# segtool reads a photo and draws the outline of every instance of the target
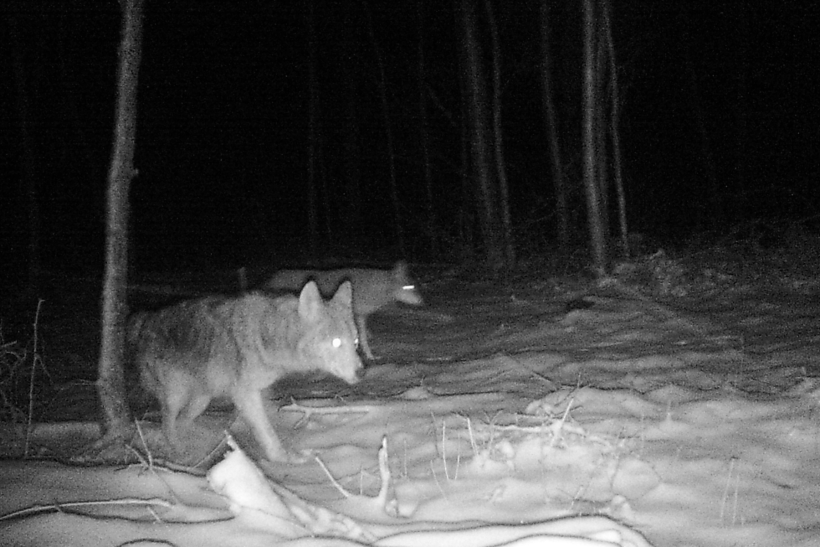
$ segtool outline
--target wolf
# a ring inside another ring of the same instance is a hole
[[[238,296],[209,296],[186,301],[157,311],[136,313],[129,319],[127,338],[131,359],[139,369],[141,383],[161,404],[163,433],[172,448],[179,453],[178,428],[189,424],[205,410],[214,397],[228,397],[247,422],[266,457],[272,461],[287,461],[291,458],[283,447],[266,415],[261,391],[291,372],[325,371],[353,385],[358,381],[363,371],[363,364],[357,352],[357,333],[352,310],[352,287],[350,282],[342,283],[330,300],[323,300],[316,283],[306,283],[299,295],[272,296],[260,293],[249,293]]]
[[[400,302],[411,305],[423,305],[423,300],[409,273],[406,262],[398,261],[391,270],[363,268],[353,268],[329,270],[299,270],[287,269],[278,271],[262,286],[262,290],[275,291],[297,291],[310,280],[315,281],[323,295],[331,294],[345,279],[353,283],[353,311],[360,339],[360,345],[366,357],[371,360],[375,358],[370,348],[366,323],[367,317],[376,311],[393,302]]]

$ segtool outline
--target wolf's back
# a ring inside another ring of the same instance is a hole
[[[273,275],[262,287],[263,290],[299,292],[310,280],[314,280],[323,296],[328,297],[333,295],[344,280],[350,279],[350,270],[280,270]]]

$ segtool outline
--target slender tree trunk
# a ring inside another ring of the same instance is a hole
[[[122,0],[123,21],[119,60],[118,85],[113,152],[108,176],[106,258],[104,281],[102,296],[102,328],[97,387],[103,413],[102,420],[103,442],[126,440],[132,431],[130,410],[127,403],[124,378],[124,352],[127,303],[129,188],[135,173],[133,162],[136,135],[138,74],[141,55],[142,25],[142,0]]]
[[[431,254],[435,257],[439,256],[437,221],[434,207],[433,182],[428,127],[428,120],[426,100],[426,80],[424,30],[424,0],[419,0],[417,6],[418,28],[419,35],[418,44],[418,80],[419,90],[419,133],[422,155],[423,177],[425,188],[425,205],[427,217],[426,227],[429,237]]]
[[[311,256],[316,256],[318,251],[319,232],[318,213],[318,201],[317,174],[319,129],[318,131],[319,115],[319,96],[317,72],[317,52],[314,10],[314,0],[307,0],[306,19],[308,30],[309,106],[308,147],[308,212],[309,234],[309,247]]]
[[[22,42],[19,36],[17,26],[17,16],[10,14],[8,18],[11,42],[11,53],[14,72],[14,81],[16,88],[17,107],[20,119],[20,141],[22,152],[21,176],[27,198],[28,238],[28,278],[27,283],[30,290],[35,291],[39,289],[41,273],[40,238],[41,227],[39,202],[37,188],[37,169],[30,127],[31,123],[28,100],[28,89],[22,54]]]
[[[470,174],[472,170],[470,163],[470,140],[469,115],[467,105],[461,102],[460,150],[462,205],[459,210],[459,238],[460,250],[459,257],[461,262],[466,262],[474,257],[476,248],[474,238],[474,212],[477,208],[475,186],[472,182]],[[466,83],[462,77],[460,85],[462,97],[467,97]]]
[[[509,189],[504,154],[502,119],[501,63],[501,54],[497,28],[490,0],[484,1],[490,31],[492,54],[492,77],[493,95],[492,112],[493,138],[496,172],[500,201],[500,211],[502,224],[505,265],[507,269],[511,269],[515,262],[515,250],[509,203]]]
[[[567,191],[563,171],[563,165],[561,157],[557,117],[554,102],[554,95],[552,83],[551,55],[549,45],[549,0],[542,0],[540,7],[541,13],[540,35],[542,61],[541,68],[542,100],[545,112],[546,132],[548,140],[552,179],[556,204],[556,225],[558,241],[561,246],[565,247],[569,244],[570,236],[570,230],[569,211],[567,203]]]
[[[479,220],[486,262],[495,273],[504,267],[504,251],[500,233],[501,228],[497,208],[498,201],[491,163],[491,152],[489,141],[488,107],[485,88],[485,78],[482,66],[483,55],[477,35],[477,27],[475,9],[472,0],[459,0],[459,21],[462,35],[461,42],[465,88],[467,96],[467,123],[470,129],[471,172],[475,180],[477,193]]]
[[[605,233],[603,227],[603,212],[601,204],[600,187],[596,178],[596,169],[598,158],[596,147],[595,122],[598,109],[601,105],[596,104],[596,64],[595,59],[596,17],[592,0],[583,0],[583,73],[582,106],[583,124],[582,128],[583,148],[583,176],[586,193],[588,222],[594,271],[600,278],[606,274],[607,265]]]
[[[594,130],[596,161],[596,171],[595,178],[598,184],[601,207],[605,220],[603,224],[604,236],[607,241],[609,240],[608,214],[609,208],[609,180],[607,134],[608,121],[606,108],[608,95],[607,89],[606,72],[605,45],[602,26],[596,8],[594,38],[595,42],[594,95],[595,115]],[[593,0],[596,4],[601,0]]]
[[[324,155],[321,98],[318,77],[318,42],[316,34],[314,0],[308,0],[307,17],[309,48],[309,152],[308,182],[309,190],[309,221],[311,233],[310,251],[314,258],[317,254],[321,241],[319,223],[323,220],[324,243],[332,245],[333,233],[332,226],[335,219],[331,216],[335,209],[330,206],[330,193],[325,168]],[[322,204],[320,209],[320,199]]]
[[[406,256],[406,250],[403,221],[398,193],[398,187],[395,162],[395,152],[392,125],[390,117],[386,85],[386,74],[383,57],[380,48],[376,39],[372,16],[367,0],[363,0],[364,7],[367,15],[369,32],[379,72],[379,88],[388,154],[391,196],[394,212],[397,242],[402,256]]]
[[[347,84],[348,98],[346,122],[347,128],[344,135],[345,157],[345,163],[347,175],[347,198],[348,210],[345,216],[350,238],[354,242],[359,245],[364,244],[362,227],[363,225],[360,164],[361,160],[359,115],[358,110],[358,89],[354,69],[351,63],[348,67]]]
[[[618,215],[621,246],[625,257],[629,257],[628,228],[626,209],[626,199],[623,179],[620,135],[619,131],[620,121],[620,99],[617,67],[612,29],[611,7],[609,0],[602,0],[602,22],[606,44],[607,56],[609,63],[610,89],[610,104],[611,110],[610,127],[612,146],[613,173],[618,202]]]

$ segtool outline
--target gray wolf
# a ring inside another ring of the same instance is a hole
[[[323,294],[330,295],[345,279],[353,283],[353,310],[363,352],[370,359],[375,359],[369,344],[366,322],[369,315],[393,302],[400,302],[411,305],[422,305],[423,300],[409,274],[406,262],[398,261],[391,270],[364,268],[353,268],[329,270],[298,270],[288,269],[278,271],[262,286],[263,290],[277,290],[297,291],[310,280],[314,280]]]
[[[266,415],[261,391],[291,372],[325,371],[351,384],[358,382],[363,366],[357,352],[357,333],[352,311],[352,286],[347,282],[341,284],[331,299],[324,301],[315,283],[306,284],[299,295],[272,296],[259,293],[250,293],[239,296],[211,296],[186,301],[157,311],[134,314],[129,321],[127,336],[131,358],[139,369],[142,384],[161,403],[163,430],[166,438],[175,451],[179,451],[178,428],[190,423],[205,411],[213,397],[228,397],[247,422],[267,458],[273,461],[287,461],[288,457]]]

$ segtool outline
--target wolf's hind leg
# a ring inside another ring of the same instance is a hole
[[[177,418],[180,421],[184,422],[188,425],[206,410],[211,400],[211,396],[209,394],[202,392],[195,392],[189,397],[186,405],[180,411]]]
[[[288,461],[288,455],[282,446],[265,412],[261,391],[252,387],[248,390],[237,389],[232,398],[235,405],[240,413],[250,426],[257,441],[270,461]]]
[[[165,393],[161,401],[162,410],[163,430],[166,438],[173,449],[178,452],[183,453],[179,438],[178,426],[185,428],[189,427],[195,418],[202,414],[207,407],[211,399],[210,395],[195,386],[195,382],[181,375],[168,377],[168,381],[164,388]]]
[[[175,451],[179,451],[180,447],[176,424],[176,420],[180,411],[179,402],[169,397],[161,400],[162,414],[162,427],[164,435],[171,448]]]

